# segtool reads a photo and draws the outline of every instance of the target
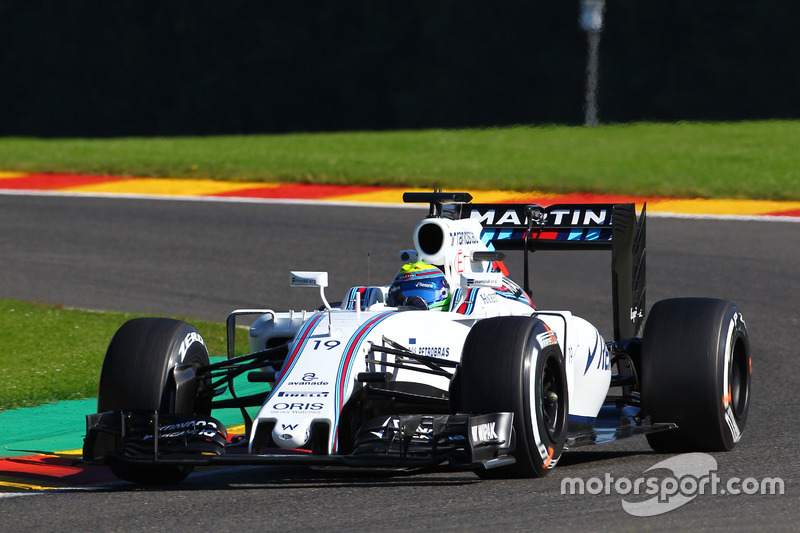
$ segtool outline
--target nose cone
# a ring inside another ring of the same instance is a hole
[[[272,436],[274,442],[278,447],[286,449],[295,449],[306,445],[310,437],[310,425],[307,423],[302,423],[296,422],[286,423],[278,421],[273,429]]]

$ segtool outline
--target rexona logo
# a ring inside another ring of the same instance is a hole
[[[169,439],[191,435],[198,435],[208,438],[212,438],[216,436],[218,431],[218,427],[216,423],[208,420],[191,420],[183,422],[159,426],[159,430],[158,434],[160,439]],[[142,440],[148,440],[154,438],[153,434],[146,434]]]
[[[477,443],[496,442],[499,438],[495,430],[496,422],[489,422],[476,425],[470,428],[473,442]]]

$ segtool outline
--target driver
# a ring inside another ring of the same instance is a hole
[[[422,309],[447,311],[451,302],[449,285],[442,271],[436,267],[423,261],[403,265],[394,280],[388,291],[388,305],[393,307],[402,306],[408,306]]]

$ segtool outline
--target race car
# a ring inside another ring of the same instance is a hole
[[[397,252],[403,265],[390,285],[352,287],[339,304],[327,301],[327,272],[291,271],[290,285],[320,290],[320,308],[313,311],[234,310],[227,319],[227,359],[211,363],[202,335],[189,323],[167,318],[139,318],[124,323],[110,342],[100,376],[97,413],[88,415],[83,462],[108,465],[119,479],[154,484],[180,482],[197,465],[292,465],[383,468],[392,470],[441,469],[471,470],[483,477],[542,477],[555,467],[564,451],[643,434],[656,452],[730,451],[741,438],[749,408],[751,359],[746,324],[740,311],[732,302],[703,298],[668,299],[653,305],[645,321],[646,207],[637,216],[635,204],[559,204],[550,206],[472,203],[471,194],[436,190],[403,194],[404,202],[429,204],[428,214],[412,231],[413,248]],[[605,340],[595,326],[566,310],[540,310],[532,303],[528,272],[531,252],[539,250],[609,250],[611,254],[613,340]],[[213,414],[228,407],[241,409],[244,433],[233,436]],[[525,270],[522,286],[509,277],[504,253],[517,250]],[[249,322],[248,354],[236,355],[236,331],[244,316]],[[243,377],[262,386],[257,394],[237,395],[234,380]]]

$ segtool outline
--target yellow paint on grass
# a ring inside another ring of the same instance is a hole
[[[116,181],[65,188],[64,190],[75,192],[87,192],[119,194],[163,195],[178,196],[199,196],[232,192],[255,188],[276,187],[280,185],[257,182],[232,182],[205,180],[148,178],[132,178]]]
[[[11,481],[0,480],[0,492],[13,492],[39,490],[47,490],[62,487],[65,485],[46,486],[24,483],[19,483]]]
[[[245,432],[245,427],[242,423],[241,425],[232,426],[227,428],[228,436],[233,435],[244,434]]]
[[[722,200],[702,199],[690,199],[688,200],[667,200],[648,203],[648,211],[664,213],[697,214],[724,215],[759,215],[767,213],[800,209],[800,202],[787,202],[726,199]]]
[[[0,171],[0,179],[7,179],[23,177],[27,175],[27,173],[17,172],[6,172]]]
[[[424,189],[398,188],[386,188],[379,191],[327,197],[328,200],[351,202],[378,203],[386,203],[393,204],[402,203],[402,196],[404,192],[433,192],[428,188]],[[558,196],[557,194],[549,194],[538,191],[522,192],[491,190],[470,190],[464,191],[460,190],[457,192],[470,192],[475,203],[494,203],[523,202],[531,198],[550,198]]]
[[[381,203],[391,203],[395,204],[401,201],[403,192],[429,192],[429,189],[384,188],[383,190],[371,192],[331,196],[326,198],[326,200],[346,202]]]
[[[56,452],[53,453],[54,456],[63,457],[73,457],[77,458],[82,456],[83,451],[81,447],[78,449]]]

